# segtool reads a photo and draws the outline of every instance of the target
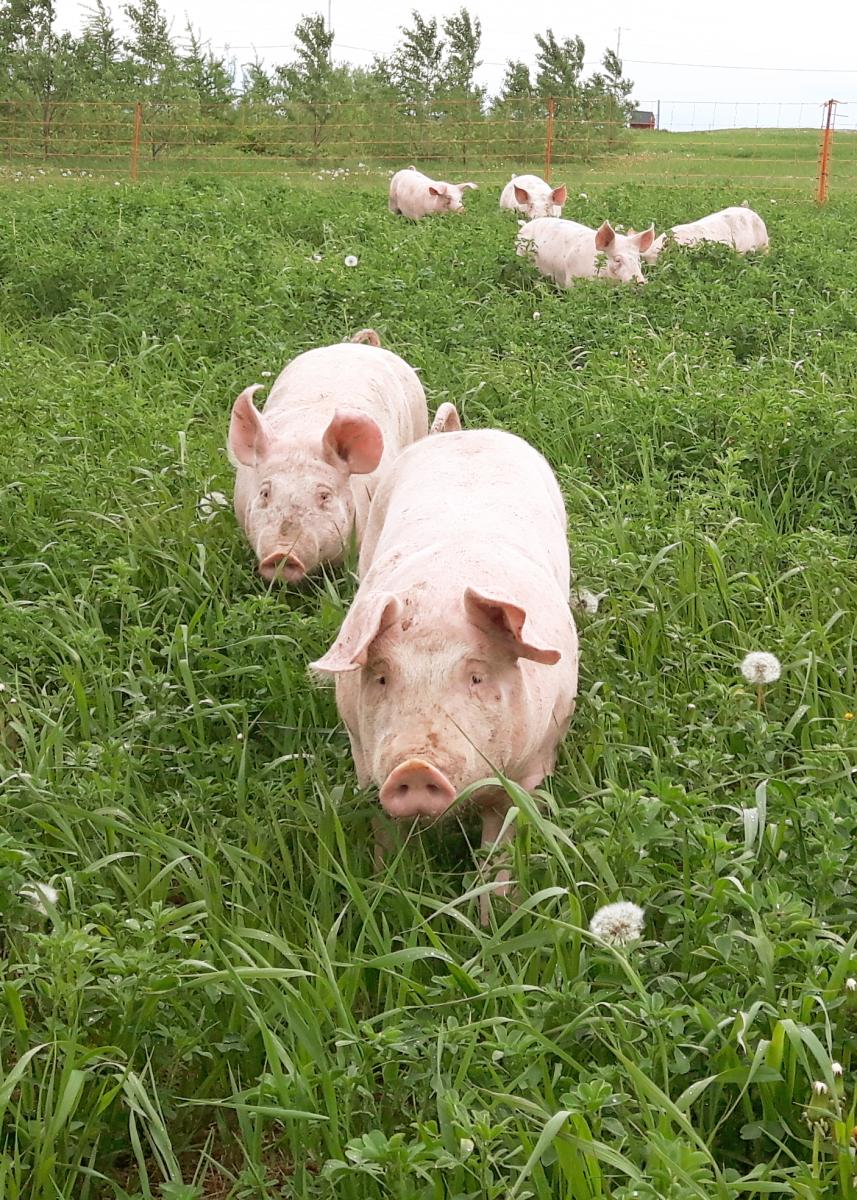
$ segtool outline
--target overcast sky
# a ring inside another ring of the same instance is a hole
[[[819,125],[822,102],[831,97],[852,102],[839,110],[838,126],[857,128],[857,1],[835,0],[817,7],[791,0],[717,0],[709,5],[678,0],[580,0],[574,5],[553,0],[470,0],[468,8],[482,20],[483,34],[479,79],[492,93],[498,89],[508,57],[534,60],[534,34],[551,27],[559,38],[579,34],[586,44],[588,67],[596,69],[606,46],[616,47],[621,26],[620,52],[628,75],[635,81],[634,98],[641,106],[654,108],[660,99],[662,126],[676,128],[734,125]],[[259,0],[161,0],[178,36],[189,19],[217,51],[229,51],[240,65],[257,55],[269,64],[290,60],[294,26],[304,12],[327,11],[327,0],[303,3]],[[459,8],[458,0],[422,0],[417,6],[408,0],[331,0],[335,60],[368,65],[374,53],[389,53],[414,6],[425,16],[443,17]],[[78,31],[86,5],[78,0],[56,0],[60,26]]]

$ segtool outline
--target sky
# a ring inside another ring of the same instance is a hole
[[[552,0],[469,0],[468,9],[482,20],[483,34],[479,80],[492,94],[499,88],[509,57],[535,61],[534,34],[552,28],[558,37],[582,36],[588,70],[597,69],[605,47],[619,48],[626,75],[635,81],[633,97],[640,107],[656,110],[660,100],[661,126],[678,130],[741,126],[820,126],[824,100],[840,99],[836,127],[857,129],[857,4],[852,0],[833,0],[817,9],[796,0],[718,0],[712,5],[676,0],[579,0],[573,5]],[[292,58],[294,25],[306,11],[327,14],[328,0],[308,0],[304,3],[262,0],[160,0],[179,36],[189,20],[217,52],[227,52],[240,64],[257,56],[270,65]],[[374,55],[391,51],[414,6],[425,17],[442,17],[457,10],[461,0],[330,0],[335,60],[369,66]],[[79,32],[87,0],[56,0],[60,27]]]

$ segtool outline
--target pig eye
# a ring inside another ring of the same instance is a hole
[[[386,678],[384,675],[380,675],[376,677],[377,684],[381,687],[386,687]]]
[[[258,497],[261,504],[265,505],[269,502],[271,494],[271,485],[269,481],[265,481],[262,485],[259,491]]]
[[[317,498],[318,502],[321,507],[326,507],[329,503],[332,497],[332,493],[328,490],[324,488],[318,489]]]

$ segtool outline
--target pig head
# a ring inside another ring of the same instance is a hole
[[[393,819],[433,821],[445,815],[462,789],[498,771],[531,790],[553,769],[555,754],[573,711],[577,677],[577,639],[568,608],[542,621],[516,598],[479,584],[454,590],[428,582],[398,594],[361,588],[332,648],[312,666],[315,671],[336,676],[337,703],[349,733],[359,782],[378,786],[381,805]],[[496,790],[481,801],[497,806]]]

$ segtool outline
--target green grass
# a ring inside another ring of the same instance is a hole
[[[163,186],[6,187],[0,227],[0,682],[0,903],[3,915],[0,1200],[233,1197],[743,1200],[774,1196],[853,1199],[857,998],[845,982],[857,973],[855,636],[856,201],[835,197],[825,209],[752,190],[600,186],[569,205],[568,217],[660,227],[747,197],[769,222],[773,253],[742,260],[720,246],[663,255],[645,288],[552,288],[511,252],[515,225],[486,190],[469,197],[467,216],[412,225],[391,217],[378,182],[311,188],[198,178]],[[564,489],[577,585],[607,594],[596,616],[582,616],[580,705],[539,810],[520,797],[515,860],[520,906],[495,905],[491,929],[479,929],[471,830],[449,827],[412,841],[378,878],[371,871],[372,794],[359,792],[330,692],[312,687],[304,665],[329,646],[355,587],[347,570],[294,592],[263,587],[229,510],[200,521],[198,497],[232,485],[223,445],[233,397],[298,352],[369,326],[421,371],[433,406],[454,399],[468,427],[496,424],[528,436],[552,461]],[[597,906],[621,898],[646,907],[645,940],[621,952],[597,945],[586,929]],[[760,706],[737,671],[748,649],[776,652],[784,670]],[[17,895],[26,881],[51,881],[60,897],[42,918]]]

